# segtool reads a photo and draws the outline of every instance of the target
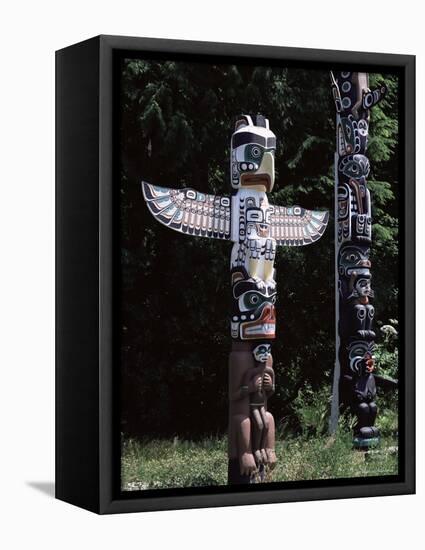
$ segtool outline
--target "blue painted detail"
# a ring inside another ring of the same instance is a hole
[[[380,442],[380,438],[379,437],[371,438],[366,438],[357,437],[353,438],[353,446],[358,449],[367,449],[373,447],[378,446]]]

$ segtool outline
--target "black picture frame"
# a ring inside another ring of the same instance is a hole
[[[111,36],[99,36],[56,52],[56,498],[101,514],[202,507],[405,494],[415,493],[415,172],[415,56],[322,50]],[[340,480],[288,485],[283,489],[260,485],[249,491],[228,487],[209,490],[153,492],[122,495],[117,480],[117,465],[120,453],[119,429],[116,413],[114,383],[114,294],[114,202],[114,94],[115,86],[114,59],[126,52],[146,54],[236,59],[264,60],[288,64],[309,63],[322,68],[348,66],[366,71],[397,70],[401,79],[400,156],[403,190],[400,197],[400,247],[401,285],[405,291],[401,312],[401,364],[404,370],[399,392],[402,427],[400,434],[400,474],[393,480]]]

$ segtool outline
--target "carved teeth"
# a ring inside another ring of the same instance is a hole
[[[273,323],[264,323],[262,324],[257,326],[251,327],[247,327],[245,330],[246,334],[252,335],[257,334],[267,334],[274,333],[275,329],[275,324]]]

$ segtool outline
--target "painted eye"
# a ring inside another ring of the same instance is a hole
[[[344,97],[342,101],[342,104],[345,109],[347,109],[351,107],[351,101],[349,97]]]
[[[251,150],[251,153],[254,158],[256,158],[260,157],[261,153],[261,151],[259,147],[254,146]]]
[[[353,261],[357,260],[357,255],[353,253],[348,253],[344,255],[344,260],[348,262],[355,262]]]
[[[248,310],[253,311],[263,303],[263,299],[262,296],[255,291],[248,291],[250,292],[246,292],[243,298],[243,302],[239,306],[246,311]]]

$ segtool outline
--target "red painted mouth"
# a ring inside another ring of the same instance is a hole
[[[245,340],[268,339],[274,339],[275,335],[276,317],[274,305],[266,303],[262,312],[260,318],[255,321],[242,323],[241,328],[242,339]]]
[[[269,175],[267,174],[249,175],[251,174],[241,174],[241,187],[259,186],[263,186],[265,188],[266,192],[270,192],[271,188],[271,180]]]

